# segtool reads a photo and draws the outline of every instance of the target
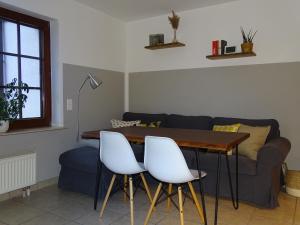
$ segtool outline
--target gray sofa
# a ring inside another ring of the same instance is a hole
[[[214,118],[207,116],[190,116],[159,114],[154,114],[132,113],[128,112],[123,115],[123,119],[128,121],[133,120],[140,120],[144,123],[148,123],[156,121],[161,121],[161,127],[211,130],[214,124],[221,125],[240,123],[255,126],[265,126],[270,125],[271,129],[267,139],[266,143],[259,152],[257,161],[241,156],[239,158],[239,196],[241,201],[247,202],[253,204],[258,207],[271,208],[278,206],[277,196],[281,188],[280,176],[281,174],[281,166],[290,150],[291,144],[286,138],[280,137],[279,123],[274,119],[261,120],[236,119],[232,118]],[[58,185],[61,189],[84,193],[94,197],[96,183],[97,169],[99,154],[99,148],[83,147],[76,149],[70,150],[62,154],[59,159],[61,168]],[[206,194],[215,195],[216,172],[217,162],[216,154],[203,151],[200,155],[200,168],[209,174],[204,180],[204,190]],[[220,197],[230,198],[230,193],[225,158],[222,158],[222,167]],[[107,189],[112,175],[109,170],[103,167],[99,197],[103,198]],[[195,153],[189,149],[185,149],[183,153],[190,168],[196,169]],[[138,161],[143,161],[144,149],[143,145],[132,144],[133,148]],[[230,155],[229,160],[232,176],[235,177],[235,157]],[[147,177],[151,180],[151,176]],[[233,186],[235,184],[233,179]]]
[[[169,128],[183,128],[192,129],[211,130],[214,125],[228,125],[236,123],[240,123],[252,126],[272,126],[265,144],[259,152],[257,161],[255,161],[243,156],[239,156],[239,197],[241,201],[253,204],[258,207],[269,208],[274,208],[278,206],[278,194],[281,188],[281,167],[286,157],[290,150],[291,145],[288,139],[280,137],[279,123],[275,120],[271,119],[262,120],[250,119],[226,118],[220,117],[213,118],[208,116],[186,116],[178,115],[156,114],[133,113],[128,112],[123,115],[123,120],[129,121],[132,120],[140,120],[144,123],[149,123],[155,121],[161,121],[161,126]],[[217,154],[207,152],[203,151],[200,155],[200,168],[209,174],[204,180],[204,190],[206,194],[213,195],[215,194],[217,159]],[[220,197],[230,198],[230,192],[225,157],[222,160]],[[196,161],[192,150],[184,149],[183,153],[190,168],[196,169]],[[143,146],[139,145],[134,145],[133,147],[138,160],[143,161]],[[232,177],[235,177],[235,156],[229,156],[229,161],[231,169]],[[234,189],[235,191],[235,183],[233,180]]]

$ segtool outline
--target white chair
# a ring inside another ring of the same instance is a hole
[[[116,132],[100,131],[100,159],[107,168],[114,173],[112,178],[106,195],[100,212],[100,217],[102,217],[109,197],[113,187],[117,175],[124,175],[124,190],[125,194],[124,197],[126,200],[127,192],[127,179],[129,175],[129,183],[131,219],[131,225],[134,225],[133,200],[133,184],[132,175],[138,174],[140,175],[146,191],[146,192],[151,204],[152,203],[152,199],[150,191],[147,183],[143,174],[146,171],[144,167],[143,163],[138,163],[136,159],[132,149],[128,141],[125,136]]]
[[[144,159],[145,167],[151,175],[155,178],[160,181],[154,197],[150,208],[147,215],[144,225],[147,225],[151,216],[153,209],[157,202],[160,195],[162,189],[163,183],[169,183],[169,189],[167,195],[168,200],[168,204],[171,197],[172,188],[172,184],[177,184],[178,186],[179,209],[180,213],[180,219],[181,225],[184,225],[183,201],[182,192],[182,185],[187,184],[191,193],[193,201],[194,201],[202,223],[205,221],[204,217],[205,213],[200,205],[193,187],[192,181],[199,179],[199,172],[196,170],[190,170],[187,165],[184,157],[180,149],[173,139],[162,137],[157,137],[147,136],[145,139],[145,157]],[[201,172],[201,178],[206,176],[206,172]]]

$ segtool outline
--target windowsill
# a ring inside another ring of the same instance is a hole
[[[4,136],[17,135],[22,134],[37,133],[42,132],[55,131],[67,129],[68,128],[63,127],[53,126],[49,127],[44,127],[36,128],[24,129],[9,131],[5,133],[0,133],[0,137]]]

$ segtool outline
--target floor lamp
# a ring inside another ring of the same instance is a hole
[[[77,104],[78,102],[77,107],[78,105],[77,110],[77,143],[79,140],[80,124],[80,114],[79,116],[80,108],[80,94],[82,89],[87,81],[89,80],[90,87],[94,90],[98,88],[104,82],[100,81],[100,82],[90,73],[89,73],[82,84],[78,92],[77,99],[77,101],[78,99]]]

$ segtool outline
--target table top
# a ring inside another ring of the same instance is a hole
[[[122,133],[129,141],[134,142],[144,142],[145,136],[153,136],[168,137],[173,139],[180,147],[199,148],[207,148],[226,152],[230,150],[235,147],[248,138],[251,135],[247,133],[242,133],[224,132],[204,130],[189,129],[167,128],[156,128],[134,127],[126,127],[122,128],[105,129],[107,131],[112,131]],[[95,131],[89,131],[82,134],[82,139],[99,139],[99,130]]]

